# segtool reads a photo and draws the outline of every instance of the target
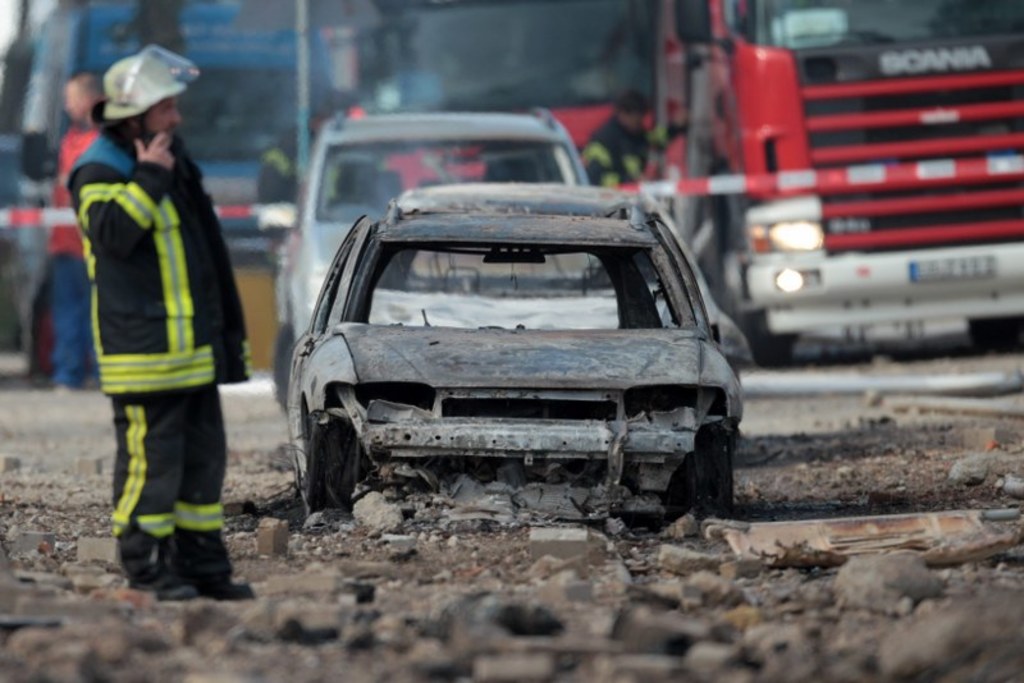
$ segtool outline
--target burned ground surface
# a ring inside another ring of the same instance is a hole
[[[1024,602],[1024,551],[1012,546],[984,559],[930,567],[915,553],[860,556],[839,567],[776,568],[736,556],[720,537],[702,534],[700,521],[685,518],[664,528],[630,527],[616,519],[591,523],[560,521],[504,491],[463,483],[458,490],[401,496],[390,490],[366,496],[351,514],[329,511],[305,520],[292,488],[284,420],[266,382],[223,392],[231,459],[226,487],[227,537],[238,575],[252,582],[260,598],[248,603],[156,603],[126,588],[108,542],[113,437],[109,402],[97,393],[55,394],[15,379],[19,366],[7,357],[0,393],[0,681],[262,681],[393,680],[564,681],[1020,680],[1024,662],[1020,617]],[[872,395],[748,398],[737,459],[735,521],[761,522],[952,510],[1017,508],[1024,487],[1024,422],[1018,416],[985,417],[898,410]],[[1019,370],[1021,355],[847,364],[841,369],[871,375]],[[1024,398],[1011,394],[1000,404],[1024,408]]]

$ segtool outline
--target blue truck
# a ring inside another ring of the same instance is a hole
[[[180,131],[191,153],[204,172],[206,187],[218,205],[244,206],[254,204],[261,154],[296,126],[296,42],[292,29],[256,30],[236,24],[241,2],[205,2],[192,0],[184,3],[180,15],[180,33],[184,40],[184,54],[201,68],[201,76],[178,101],[184,120]],[[48,204],[55,173],[56,150],[68,123],[63,108],[63,88],[68,77],[81,71],[101,75],[114,62],[142,48],[136,17],[138,2],[96,1],[72,6],[58,6],[42,25],[38,34],[22,118],[22,166],[27,200],[41,206]],[[237,270],[246,309],[256,366],[269,365],[269,348],[275,331],[260,328],[274,322],[274,301],[262,301],[274,291],[252,272],[264,273],[271,282],[273,250],[266,235],[257,229],[256,219],[243,213],[222,221]],[[46,230],[35,230],[32,239],[21,239],[23,268],[21,290],[18,294],[22,344],[28,354],[32,374],[47,375],[49,360],[46,258]],[[324,91],[328,82],[326,48],[318,40],[313,46],[313,93]],[[265,363],[261,361],[261,338],[268,337]]]

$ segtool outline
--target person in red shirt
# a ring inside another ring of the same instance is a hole
[[[81,388],[88,379],[96,379],[97,373],[91,326],[91,290],[80,232],[76,223],[54,225],[49,235],[48,248],[52,276],[51,305],[54,334],[52,383],[57,387]],[[103,97],[97,78],[92,73],[80,73],[71,77],[65,85],[65,110],[70,120],[69,128],[61,140],[58,159],[58,175],[51,202],[55,208],[71,207],[71,196],[66,186],[69,173],[78,158],[98,136],[98,130],[91,120],[91,109]]]

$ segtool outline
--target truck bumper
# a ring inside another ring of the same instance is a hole
[[[872,254],[856,253],[830,255],[822,253],[802,254],[776,254],[758,258],[747,267],[746,280],[752,309],[765,311],[769,330],[773,333],[802,333],[829,327],[854,327],[933,320],[1024,316],[1024,243],[957,247]],[[784,292],[776,284],[777,277],[788,268],[801,274],[804,285],[795,291]]]

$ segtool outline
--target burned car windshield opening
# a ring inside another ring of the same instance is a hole
[[[377,267],[378,276],[369,299],[368,323],[379,325],[430,326],[472,329],[483,328],[551,330],[622,329],[651,329],[695,325],[691,312],[681,316],[669,298],[648,250],[636,247],[593,247],[537,245],[402,244],[386,248]]]

